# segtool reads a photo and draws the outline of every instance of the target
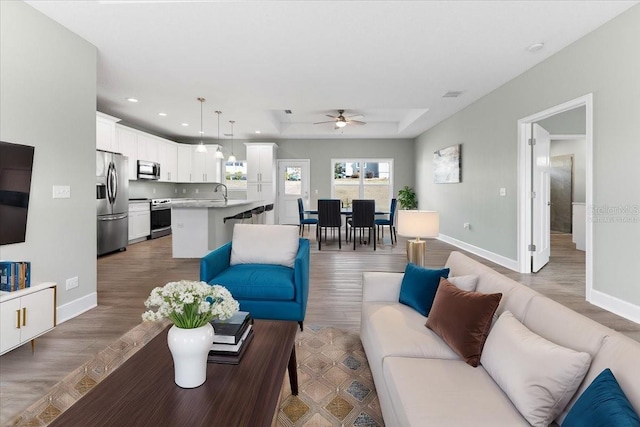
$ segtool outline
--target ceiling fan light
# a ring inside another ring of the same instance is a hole
[[[347,122],[345,121],[337,121],[335,125],[337,126],[335,127],[341,128],[345,127],[347,124]]]

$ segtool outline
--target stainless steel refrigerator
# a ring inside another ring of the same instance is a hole
[[[120,154],[96,150],[96,177],[97,183],[96,187],[97,207],[97,255],[99,256],[113,251],[126,249],[128,241],[128,158]]]

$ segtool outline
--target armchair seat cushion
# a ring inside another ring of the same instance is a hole
[[[295,299],[294,269],[279,265],[257,264],[239,264],[231,266],[209,281],[208,284],[218,284],[226,287],[236,300],[284,300],[289,301]]]

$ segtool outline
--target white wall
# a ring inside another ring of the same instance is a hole
[[[32,261],[32,283],[51,281],[58,282],[57,305],[67,307],[59,316],[65,317],[67,312],[85,309],[96,302],[96,283],[95,125],[96,97],[96,65],[97,53],[95,47],[21,1],[0,1],[0,140],[34,146],[35,150],[28,217],[26,242],[0,246],[0,258]],[[71,199],[52,199],[52,185],[70,185]],[[66,278],[79,277],[79,287],[69,291],[64,290]],[[65,305],[75,300],[77,304]]]
[[[517,257],[517,200],[516,196],[517,164],[517,120],[593,92],[594,168],[594,207],[607,212],[595,216],[593,241],[594,271],[593,288],[608,301],[640,316],[640,290],[636,268],[640,251],[640,143],[640,128],[638,121],[640,112],[640,5],[637,5],[508,83],[418,137],[416,148],[416,179],[419,198],[429,200],[429,205],[424,207],[441,211],[441,233],[510,259]],[[462,142],[463,183],[436,186],[431,179],[433,150]],[[507,197],[499,197],[498,190],[501,186],[507,189]],[[471,222],[472,230],[463,230],[462,221]]]

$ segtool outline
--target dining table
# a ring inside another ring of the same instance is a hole
[[[347,220],[351,215],[352,217],[352,209],[349,207],[345,207],[341,208],[341,215],[345,216]],[[318,215],[318,210],[303,210],[304,214],[309,215]],[[381,211],[376,211],[375,210],[374,215],[378,216],[381,215],[389,215],[390,213],[391,212]],[[348,232],[348,226],[347,221],[345,221],[345,236],[347,236]]]

